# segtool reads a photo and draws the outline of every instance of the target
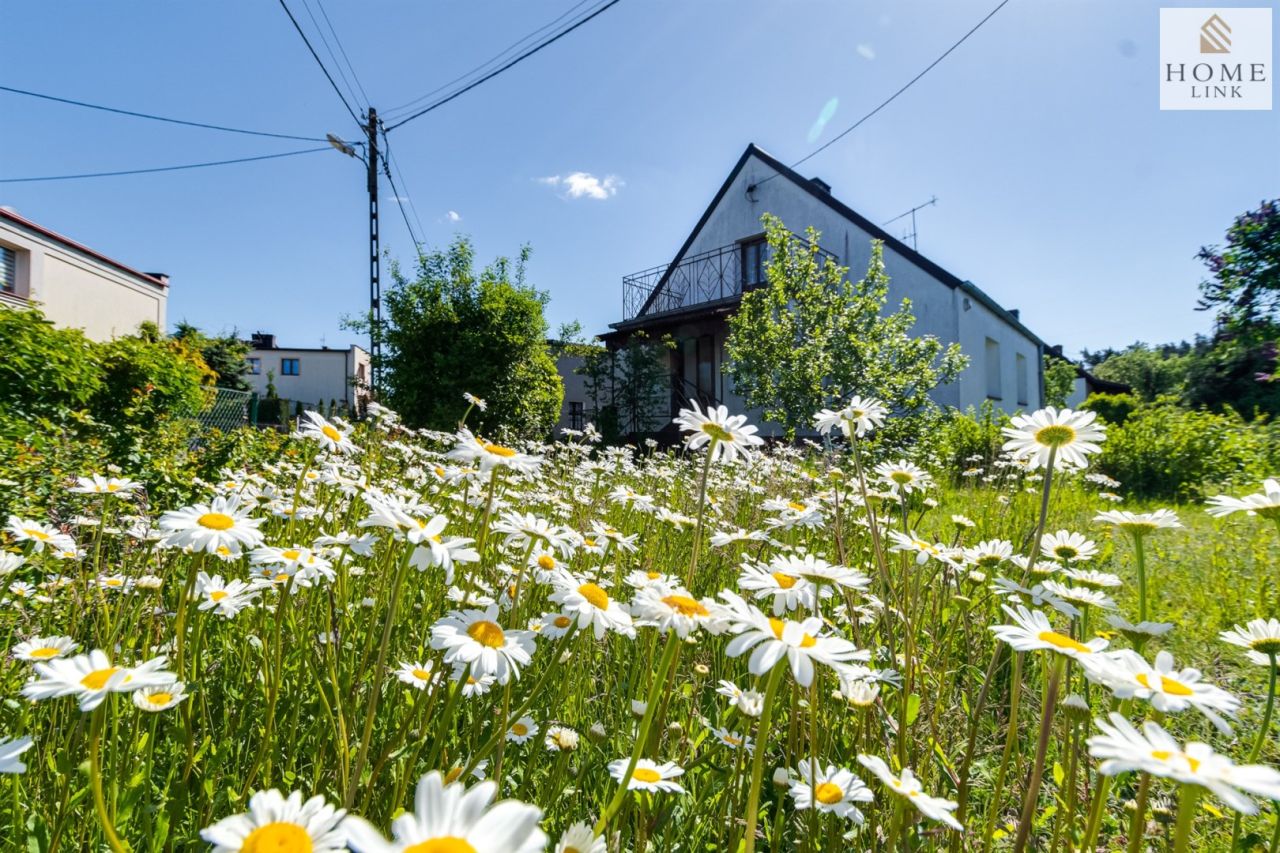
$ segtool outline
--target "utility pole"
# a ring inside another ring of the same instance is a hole
[[[378,151],[377,142],[378,126],[376,110],[370,105],[367,117],[367,179],[369,203],[370,255],[370,333],[371,389],[375,396],[380,387],[381,371],[381,333],[382,319],[380,289],[380,262],[378,196]]]

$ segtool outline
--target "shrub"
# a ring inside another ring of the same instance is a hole
[[[977,466],[986,467],[1000,455],[1004,439],[1001,429],[1009,424],[1009,415],[994,406],[991,401],[984,401],[978,410],[971,407],[964,411],[950,408],[942,418],[935,433],[937,462],[942,469],[955,476],[967,469]],[[982,457],[980,462],[971,457]]]
[[[85,408],[103,384],[97,349],[79,330],[55,328],[37,309],[27,311],[0,309],[0,338],[5,344],[4,356],[0,360],[0,408],[9,414],[33,417],[64,418],[72,411]]]
[[[1142,403],[1139,398],[1131,394],[1099,394],[1091,394],[1079,408],[1096,412],[1098,417],[1110,424],[1115,425],[1123,424],[1127,419]]]

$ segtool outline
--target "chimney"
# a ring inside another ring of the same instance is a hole
[[[145,275],[158,280],[165,286],[167,287],[169,283],[169,277],[167,274],[159,272],[146,272]]]
[[[819,189],[825,193],[830,194],[832,186],[820,178],[815,176],[810,178],[810,182]]]
[[[251,344],[253,349],[262,350],[276,349],[276,339],[274,334],[256,332],[251,335]]]
[[[1014,319],[1020,319],[1020,309],[1009,309],[1008,313],[1012,315]]]

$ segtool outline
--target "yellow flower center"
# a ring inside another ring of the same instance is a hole
[[[110,483],[106,485],[106,490],[110,492],[115,492],[120,488],[118,484]]]
[[[524,723],[517,722],[512,727],[511,732],[518,737],[522,737],[528,734],[528,728]]]
[[[281,821],[269,823],[254,830],[245,839],[240,849],[244,853],[311,853],[313,846],[310,836],[306,829],[294,823]]]
[[[80,684],[90,690],[102,690],[114,674],[120,671],[118,667],[108,667],[102,669],[94,670],[81,679]]]
[[[224,590],[214,590],[209,593],[210,600],[214,602],[219,602],[229,596],[229,593]]]
[[[798,581],[797,577],[785,573],[777,572],[773,572],[772,577],[781,589],[791,589]]]
[[[282,551],[281,556],[286,559],[291,561],[299,559],[301,552],[296,549],[289,549]]]
[[[735,440],[733,434],[719,425],[712,422],[706,422],[701,425],[700,429],[716,441],[731,442]]]
[[[661,577],[661,573],[656,571],[650,571],[646,572],[646,575],[649,580],[655,580]]]
[[[208,529],[219,530],[227,530],[232,528],[235,522],[233,518],[227,514],[216,512],[209,512],[201,515],[196,521],[199,525]]]
[[[58,656],[61,652],[58,648],[52,647],[42,647],[28,652],[28,658],[39,659],[50,659]]]
[[[702,604],[689,596],[677,595],[669,595],[662,599],[663,603],[684,616],[709,616],[709,610]]]
[[[609,598],[607,593],[601,587],[594,583],[589,582],[580,586],[577,591],[582,597],[594,607],[601,610],[607,610],[609,605]]]
[[[25,529],[24,532],[30,537],[42,541],[48,541],[51,537],[42,531],[35,529]]]
[[[553,621],[554,626],[561,629],[567,628],[572,622],[570,618],[564,615],[558,615]]]
[[[444,780],[445,784],[449,784],[457,780],[461,775],[463,768],[459,766],[457,767],[453,767],[446,775]]]
[[[1044,631],[1037,634],[1037,639],[1061,650],[1069,650],[1084,654],[1088,654],[1092,653],[1092,649],[1068,636],[1052,631]]]
[[[818,784],[814,791],[815,799],[819,802],[827,805],[831,805],[839,802],[844,798],[844,793],[840,786],[828,781],[825,781]]]
[[[1182,683],[1168,677],[1161,675],[1160,680],[1161,685],[1160,690],[1171,695],[1180,696],[1193,696],[1195,692]],[[1147,673],[1141,673],[1136,676],[1136,679],[1140,684],[1148,689],[1154,689],[1150,683]]]
[[[431,675],[430,671],[420,668],[413,668],[410,673],[416,678],[420,680],[428,680]]]
[[[770,627],[776,639],[781,640],[786,624],[783,620],[771,617],[769,619]],[[809,648],[816,645],[816,639],[807,633],[803,633],[800,645],[803,648]]]
[[[118,578],[108,578],[104,580],[104,585],[110,587],[119,587],[123,585],[124,581]]]
[[[649,768],[636,768],[633,774],[633,778],[641,782],[648,783],[653,783],[658,781],[662,778],[660,773],[656,770]]]
[[[491,454],[506,458],[510,458],[517,455],[517,451],[513,449],[490,443],[481,443],[484,450]]]
[[[1280,654],[1280,638],[1273,638],[1269,637],[1254,640],[1250,642],[1250,648],[1264,654]]]
[[[741,738],[731,735],[723,735],[723,741],[730,746],[740,746],[743,742]]]
[[[913,474],[909,472],[901,470],[897,470],[890,473],[889,478],[895,483],[899,485],[905,485],[911,483],[915,478]]]
[[[159,692],[146,695],[146,701],[151,704],[158,706],[168,704],[173,698],[173,694],[166,692]]]
[[[1200,765],[1200,761],[1182,752],[1172,752],[1164,750],[1156,750],[1151,753],[1153,757],[1162,762],[1167,762],[1175,756],[1181,757],[1187,761],[1190,768],[1193,773],[1197,771]]]
[[[465,839],[455,836],[447,836],[428,840],[403,849],[403,853],[476,853],[476,848]]]
[[[1068,425],[1055,424],[1040,428],[1034,435],[1035,440],[1041,445],[1052,448],[1059,448],[1072,442],[1076,436],[1076,430]]]
[[[341,442],[343,438],[342,434],[337,429],[330,425],[326,424],[321,429],[322,434],[333,442]]]
[[[538,557],[537,562],[539,567],[545,570],[553,570],[556,566],[556,561],[552,556],[545,554]]]
[[[479,643],[490,648],[501,648],[505,642],[505,635],[501,627],[492,621],[482,620],[474,623],[467,628],[468,635]]]
[[[803,512],[807,510],[807,508],[805,504],[793,501],[788,503],[787,506],[791,509],[797,512]]]

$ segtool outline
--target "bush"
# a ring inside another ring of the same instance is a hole
[[[1099,458],[1098,469],[1119,480],[1124,491],[1132,496],[1170,500],[1202,499],[1207,492],[1215,492],[1234,484],[1253,483],[1280,470],[1280,429],[1276,423],[1263,420],[1248,421],[1233,412],[1216,413],[1205,410],[1187,410],[1168,403],[1136,407],[1121,422],[1110,427]]]
[[[40,312],[0,309],[0,340],[4,341],[5,350],[0,362],[0,407],[6,414],[33,417],[64,418],[72,411],[86,408],[103,383],[97,348],[79,330],[55,328]]]
[[[1112,425],[1122,425],[1134,411],[1142,405],[1142,401],[1133,394],[1091,394],[1079,408],[1096,412],[1099,418]]]
[[[970,407],[966,410],[950,409],[942,418],[934,435],[937,462],[942,469],[955,476],[969,468],[988,466],[1000,455],[1004,439],[1001,429],[1009,424],[1009,415],[994,406],[991,401],[984,401],[978,410]],[[980,462],[972,457],[980,457]]]

